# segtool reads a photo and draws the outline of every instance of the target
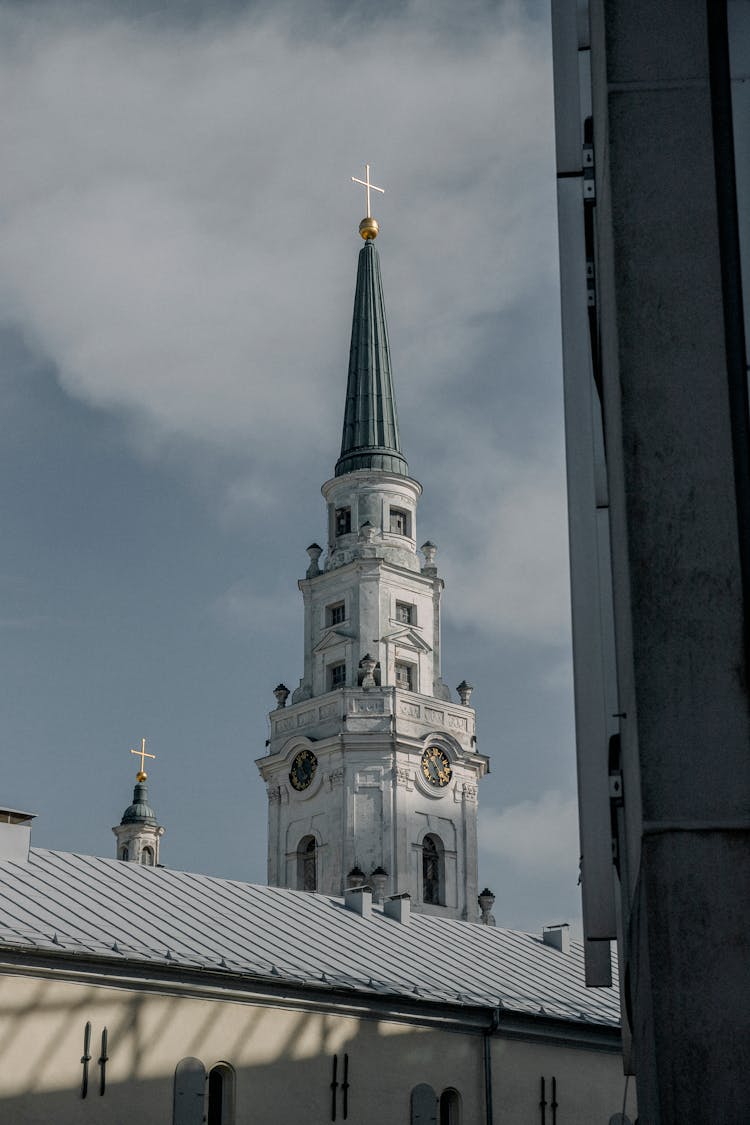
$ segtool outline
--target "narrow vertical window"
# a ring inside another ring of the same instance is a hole
[[[143,865],[152,866],[154,865],[154,850],[149,846],[144,846],[141,853],[141,862]]]
[[[434,1090],[431,1086],[425,1083],[421,1083],[412,1089],[410,1103],[410,1125],[438,1125],[438,1100]]]
[[[346,680],[346,663],[339,663],[329,667],[329,687],[331,690],[339,687],[345,686]]]
[[[205,1118],[206,1074],[202,1061],[192,1056],[181,1060],[177,1065],[174,1076],[172,1125],[203,1125]]]
[[[335,509],[335,535],[338,537],[351,532],[351,508],[347,507],[344,507]]]
[[[220,1063],[210,1069],[208,1077],[208,1108],[206,1120],[207,1125],[233,1125],[234,1119],[234,1073],[231,1067],[224,1063]]]
[[[124,861],[129,861],[129,850],[127,846],[123,846],[120,850],[120,854],[119,858]]]
[[[299,889],[304,891],[313,892],[317,890],[317,866],[316,841],[313,836],[306,836],[300,842],[297,852],[298,879],[297,884]]]
[[[448,1088],[440,1095],[439,1110],[439,1125],[460,1125],[461,1121],[460,1108],[460,1096],[457,1090],[453,1088]]]
[[[423,900],[426,904],[441,905],[444,901],[444,885],[442,844],[438,837],[432,834],[427,834],[423,840],[422,851]]]
[[[395,668],[395,672],[396,686],[405,690],[414,690],[414,670],[412,665],[404,663],[396,663]]]

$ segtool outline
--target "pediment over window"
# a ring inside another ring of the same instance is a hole
[[[335,647],[339,645],[343,642],[351,641],[353,638],[351,633],[342,631],[334,628],[329,628],[324,634],[321,639],[313,649],[313,653],[319,653]]]
[[[384,643],[390,643],[411,648],[421,653],[428,653],[432,651],[431,647],[417,631],[407,626],[408,627],[398,628],[388,632],[380,639]]]

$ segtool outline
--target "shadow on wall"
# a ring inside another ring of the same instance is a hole
[[[237,1123],[327,1121],[446,1123],[460,1125],[460,1111],[441,1116],[433,1094],[433,1115],[413,1117],[412,1092],[422,1079],[440,1091],[449,1085],[462,1093],[467,1122],[484,1119],[481,1036],[419,1027],[410,1024],[239,1002],[208,1000],[152,992],[24,979],[24,1004],[15,1004],[7,986],[20,978],[5,977],[0,984],[0,1005],[4,1013],[0,1044],[0,1121],[23,1125],[134,1125],[233,1125]]]

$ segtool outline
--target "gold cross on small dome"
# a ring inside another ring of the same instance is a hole
[[[156,755],[147,752],[145,748],[146,746],[146,739],[143,737],[141,750],[131,749],[129,753],[139,756],[141,760],[140,765],[140,769],[137,775],[137,781],[142,782],[147,779],[147,774],[144,768],[145,758],[155,759]]]

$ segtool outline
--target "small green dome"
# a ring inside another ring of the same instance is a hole
[[[139,782],[134,786],[133,802],[124,812],[121,820],[121,824],[141,823],[156,826],[157,822],[156,815],[148,803],[147,787],[145,782]]]

